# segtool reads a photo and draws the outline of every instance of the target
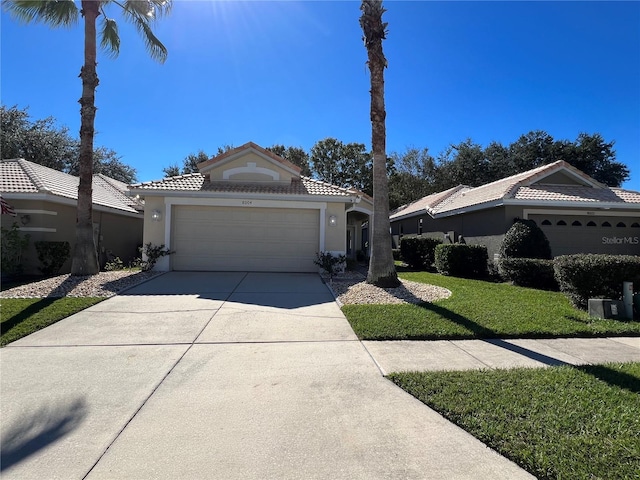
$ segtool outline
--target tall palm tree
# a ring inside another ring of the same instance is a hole
[[[143,38],[150,56],[163,63],[168,55],[165,47],[154,34],[151,28],[152,22],[170,11],[172,0],[80,0],[80,10],[75,0],[3,0],[2,5],[14,16],[25,23],[40,22],[53,27],[65,27],[77,24],[80,15],[84,21],[84,64],[81,68],[80,75],[82,82],[82,95],[79,101],[81,118],[79,162],[79,179],[76,230],[76,243],[72,260],[71,275],[92,275],[99,272],[99,264],[93,232],[92,205],[92,188],[94,125],[96,111],[95,102],[95,91],[99,83],[96,71],[97,59],[97,20],[101,15],[100,46],[114,57],[119,53],[120,40],[117,22],[106,14],[106,9],[111,5],[119,7],[125,19],[133,23]]]
[[[367,278],[367,282],[380,287],[394,287],[400,284],[396,272],[392,253],[389,214],[389,201],[388,182],[386,166],[386,133],[385,120],[386,116],[384,98],[384,69],[387,65],[382,48],[382,40],[386,38],[386,30],[387,24],[382,22],[382,16],[385,10],[382,5],[382,0],[362,0],[360,22],[364,35],[364,40],[368,56],[368,64],[371,80],[371,104],[370,115],[372,127],[373,177],[374,208],[371,232],[371,241],[372,245],[371,256]]]

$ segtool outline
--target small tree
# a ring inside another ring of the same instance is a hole
[[[343,269],[346,262],[346,255],[339,255],[335,256],[330,252],[319,252],[316,259],[314,263],[328,273],[330,278],[331,284],[333,277]]]

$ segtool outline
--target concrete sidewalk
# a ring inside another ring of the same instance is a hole
[[[370,354],[387,371],[399,369],[390,361],[391,343],[359,342],[328,290],[317,275],[171,272],[70,317],[0,350],[2,369],[0,384],[2,419],[2,479],[151,479],[294,479],[531,479],[530,475],[386,380]],[[478,359],[481,348],[504,347],[484,341],[474,350],[451,343],[440,351],[454,367],[462,354]],[[433,342],[404,342],[396,357],[430,355],[418,350]],[[635,347],[633,338],[628,346],[616,338],[617,345]]]

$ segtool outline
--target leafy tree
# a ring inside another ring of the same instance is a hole
[[[197,154],[191,153],[184,158],[182,170],[178,164],[173,164],[162,169],[165,174],[165,177],[170,177],[200,172],[197,165],[206,161],[212,158],[205,151],[199,150]],[[224,145],[217,148],[217,155],[220,155],[234,148],[230,145]]]
[[[165,175],[165,177],[172,177],[181,175],[181,171],[179,166],[176,164],[174,164],[167,167],[163,168],[163,171]]]
[[[286,147],[280,144],[277,144],[266,148],[276,155],[287,160],[297,166],[301,168],[301,174],[305,176],[311,176],[311,171],[309,163],[309,154],[303,149],[299,147]]]
[[[468,139],[456,145],[452,145],[440,155],[438,173],[439,186],[443,190],[450,188],[457,185],[466,185],[476,187],[495,180],[489,176],[489,166],[482,148],[479,144],[473,143],[472,139]]]
[[[15,106],[10,108],[1,105],[2,126],[0,132],[2,158],[22,158],[67,173],[78,176],[79,172],[79,141],[69,134],[68,128],[57,126],[54,117],[48,117],[44,119],[32,120],[27,109],[19,109]],[[124,163],[114,150],[102,146],[94,149],[93,156],[95,173],[101,173],[126,183],[132,183],[136,181],[136,169]]]
[[[73,0],[6,0],[2,3],[14,16],[26,23],[34,21],[45,23],[52,27],[68,26],[77,23],[79,15],[84,19],[84,64],[79,72],[82,81],[80,141],[79,158],[79,182],[77,208],[76,240],[71,269],[71,275],[92,275],[98,273],[99,267],[96,248],[93,235],[92,192],[94,125],[96,111],[95,102],[95,91],[99,83],[96,71],[97,59],[97,19],[101,15],[101,47],[114,56],[119,53],[120,39],[116,21],[107,15],[106,8],[110,5],[114,5],[121,9],[125,19],[133,23],[141,35],[152,58],[164,62],[168,51],[153,33],[151,25],[155,19],[170,11],[172,0],[124,0],[120,2],[113,0],[82,0],[80,10]]]
[[[358,143],[345,144],[339,140],[330,137],[319,141],[311,148],[310,158],[312,166],[312,172],[315,177],[323,181],[347,188],[355,188],[371,195],[373,190],[372,181],[372,162],[371,155],[367,152],[364,144]]]
[[[382,22],[382,16],[385,11],[382,5],[382,0],[362,0],[360,22],[364,35],[364,40],[367,51],[371,85],[370,93],[371,97],[371,104],[370,115],[372,127],[373,177],[374,209],[372,225],[372,249],[367,278],[367,282],[380,287],[394,287],[400,285],[395,268],[392,252],[390,233],[388,180],[387,175],[386,136],[384,92],[384,69],[387,65],[382,46],[382,42],[386,37],[387,24]]]
[[[434,159],[428,152],[428,148],[419,149],[411,147],[401,154],[395,152],[390,155],[390,162],[394,165],[389,177],[389,199],[390,209],[395,209],[401,206],[412,202],[436,191],[437,185],[436,177],[437,173],[437,167]]]

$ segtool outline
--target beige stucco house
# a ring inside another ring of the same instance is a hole
[[[390,216],[393,239],[396,244],[403,235],[418,234],[442,239],[446,242],[464,241],[469,244],[482,244],[487,246],[490,258],[497,254],[505,234],[516,218],[533,220],[543,231],[549,240],[553,256],[580,253],[640,255],[640,192],[607,187],[562,160],[475,188],[462,185],[424,197],[393,212]]]
[[[132,185],[131,193],[145,200],[144,243],[163,244],[175,253],[160,260],[156,266],[158,270],[273,271],[310,272],[319,270],[313,262],[318,252],[329,252],[354,256],[362,243],[361,226],[372,212],[372,199],[359,191],[342,188],[302,176],[299,167],[253,143],[248,143],[197,165],[200,172]]]
[[[38,274],[40,265],[34,245],[35,241],[69,241],[72,253],[75,243],[75,234],[77,199],[79,178],[23,159],[0,160],[0,191],[3,197],[15,210],[16,216],[1,215],[1,226],[7,230],[16,222],[20,232],[30,237],[29,245],[21,258],[25,274]],[[95,174],[93,178],[93,210],[94,236],[102,266],[110,256],[118,256],[127,264],[139,255],[138,248],[142,243],[143,219],[143,202],[128,195],[128,185],[101,174]],[[62,267],[60,273],[69,273],[71,265],[70,258]]]

